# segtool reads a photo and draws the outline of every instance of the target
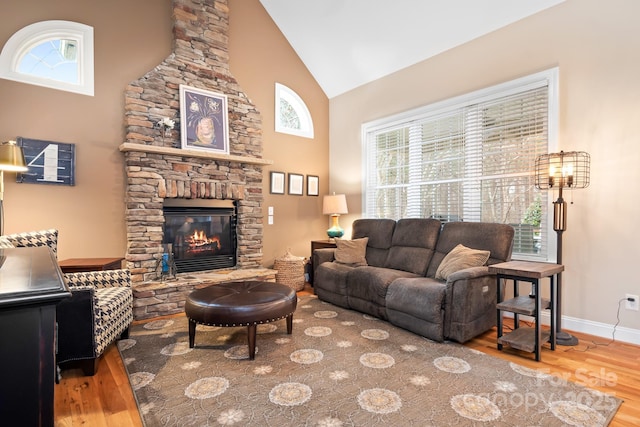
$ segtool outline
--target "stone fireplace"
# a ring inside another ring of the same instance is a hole
[[[260,113],[243,92],[228,69],[228,0],[173,0],[174,45],[172,54],[147,74],[129,84],[125,91],[125,112],[126,142],[119,147],[125,156],[126,190],[127,266],[131,271],[134,283],[146,283],[158,280],[164,251],[164,222],[163,209],[168,201],[184,200],[218,201],[232,203],[236,212],[236,269],[261,269],[263,232],[262,215],[263,196],[262,192],[263,166],[273,163],[262,158],[262,126]],[[179,123],[166,137],[155,124],[166,116],[178,122],[180,115],[179,88],[181,84],[226,95],[228,104],[229,154],[180,149]]]

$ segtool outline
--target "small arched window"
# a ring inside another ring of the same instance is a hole
[[[39,22],[29,25],[14,33],[4,46],[0,55],[0,77],[5,79],[77,93],[94,96],[94,88],[93,27],[70,21],[53,20]]]
[[[275,97],[276,102],[275,109],[275,131],[310,138],[314,138],[313,122],[311,116],[307,107],[303,100],[291,89],[277,82],[275,86],[276,90]]]

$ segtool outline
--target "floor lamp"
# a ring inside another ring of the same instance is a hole
[[[578,189],[585,188],[589,185],[590,165],[590,155],[585,152],[565,152],[561,151],[557,153],[547,154],[537,157],[535,165],[535,184],[537,188],[546,190],[554,188],[558,190],[558,198],[553,203],[553,228],[557,235],[557,255],[556,262],[562,265],[562,237],[567,225],[567,204],[563,197],[563,188]],[[562,275],[560,272],[557,276],[556,340],[559,345],[569,346],[578,345],[578,339],[568,333],[561,330],[562,312],[561,298],[562,294]]]
[[[4,235],[4,210],[3,206],[4,186],[4,171],[20,172],[24,172],[28,170],[23,152],[22,147],[17,146],[15,141],[8,141],[0,145],[0,235]]]

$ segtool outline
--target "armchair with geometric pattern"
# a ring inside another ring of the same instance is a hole
[[[72,296],[62,301],[57,305],[58,341],[57,363],[60,368],[80,367],[86,375],[95,375],[99,358],[110,344],[119,339],[128,337],[129,328],[133,320],[133,298],[130,271],[125,269],[69,273],[64,275]]]
[[[117,339],[128,337],[129,328],[133,320],[133,297],[130,272],[124,269],[76,273],[68,273],[63,275],[71,293],[71,297],[61,301],[56,308],[57,338],[57,364],[62,369],[73,367],[80,367],[86,375],[95,375],[99,358],[107,347]],[[57,255],[57,243],[58,231],[54,229],[0,236],[0,246],[26,247],[31,246],[48,246],[54,255]]]

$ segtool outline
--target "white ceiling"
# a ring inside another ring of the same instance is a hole
[[[562,2],[562,0],[315,0],[259,0],[326,94],[330,98],[414,64]]]

